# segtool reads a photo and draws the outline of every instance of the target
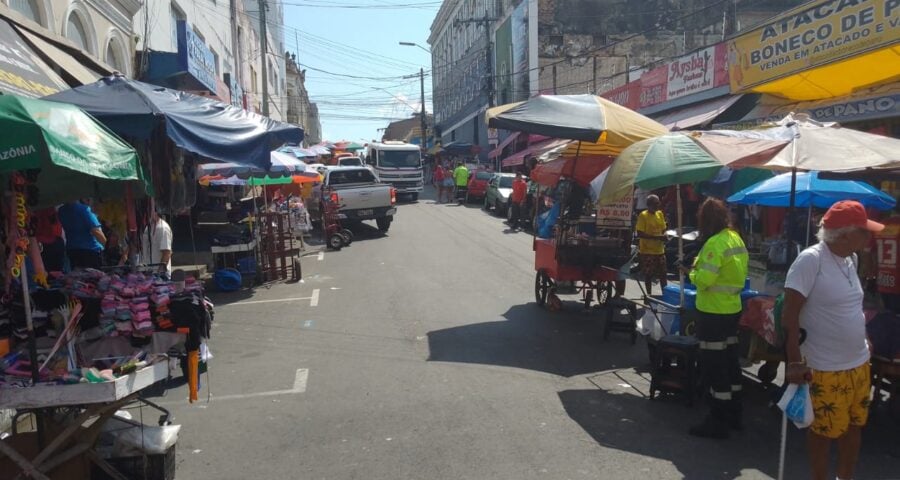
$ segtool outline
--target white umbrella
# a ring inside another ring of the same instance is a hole
[[[887,169],[900,168],[900,140],[843,127],[836,123],[823,123],[811,119],[805,114],[791,114],[775,124],[760,129],[735,131],[719,130],[692,133],[693,139],[711,154],[732,167],[753,167],[787,171],[791,170],[808,171],[841,172],[875,169]],[[759,155],[747,156],[746,149],[740,146],[754,144],[758,148],[771,144],[777,147],[761,151]],[[784,143],[784,148],[777,148],[778,143]]]

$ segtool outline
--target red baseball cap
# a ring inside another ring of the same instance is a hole
[[[856,227],[867,230],[871,232],[880,232],[886,227],[882,224],[868,219],[866,211],[862,204],[856,201],[846,200],[835,203],[825,214],[823,220],[824,227],[830,229],[836,229],[846,227]]]

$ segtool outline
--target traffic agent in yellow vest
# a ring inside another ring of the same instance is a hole
[[[740,312],[742,307],[740,294],[744,287],[748,271],[749,256],[744,243],[738,233],[728,227],[708,239],[697,257],[690,275],[690,280],[697,288],[696,308],[702,312],[718,314],[732,314]]]

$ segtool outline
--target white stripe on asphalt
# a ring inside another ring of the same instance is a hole
[[[318,289],[313,291],[313,297],[295,297],[280,299],[264,300],[250,301],[246,301],[236,302],[229,305],[248,305],[270,303],[291,302],[296,301],[307,300],[311,300],[315,299],[316,303],[318,300]]]
[[[325,252],[321,251],[318,253],[317,260],[320,261],[324,260],[324,253]]]
[[[302,393],[306,391],[306,388],[308,376],[308,369],[302,368],[304,369],[298,369],[296,373],[293,391],[296,393]]]
[[[262,397],[288,395],[304,393],[306,391],[308,378],[308,369],[302,368],[296,370],[295,380],[292,389],[282,390],[277,390],[260,392],[215,396],[211,396],[211,402]],[[175,405],[182,404],[187,401],[187,398],[181,401],[173,401],[153,402],[159,405]]]
[[[318,304],[319,300],[319,289],[315,289],[312,291],[312,295],[310,299],[310,306],[315,308]]]

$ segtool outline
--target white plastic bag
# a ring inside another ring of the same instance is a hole
[[[809,385],[804,383],[800,385],[792,384],[788,385],[782,397],[778,403],[778,407],[783,410],[785,415],[799,428],[806,428],[810,426],[814,419],[814,412],[809,390]]]
[[[113,448],[114,456],[132,456],[146,454],[163,454],[177,442],[181,425],[169,425],[165,426],[144,426],[143,428],[135,426],[116,432]]]

